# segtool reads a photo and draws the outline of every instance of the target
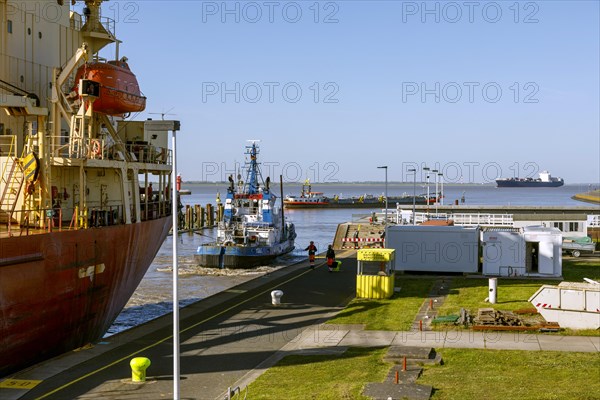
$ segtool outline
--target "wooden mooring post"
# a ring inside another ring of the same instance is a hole
[[[214,226],[214,209],[212,205],[213,204],[208,203],[206,206],[206,225],[209,227]]]
[[[222,204],[218,204],[216,210],[213,205],[209,203],[204,208],[200,205],[185,205],[184,214],[185,219],[183,227],[180,228],[185,231],[191,231],[199,229],[214,227],[218,222],[222,221],[224,213],[224,207]]]

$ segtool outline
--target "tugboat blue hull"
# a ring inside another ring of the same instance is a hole
[[[203,267],[236,269],[251,268],[263,265],[268,265],[277,257],[288,253],[294,250],[293,240],[289,240],[270,247],[250,246],[222,246],[213,244],[201,245],[198,249],[195,259],[198,264]]]

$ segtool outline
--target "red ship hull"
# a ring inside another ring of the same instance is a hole
[[[101,338],[121,311],[137,287],[154,258],[171,227],[171,216],[139,223],[7,238],[0,240],[0,343],[0,377],[38,362],[93,342]]]
[[[111,61],[107,63],[95,62],[84,64],[78,69],[75,82],[79,82],[80,79],[86,79],[100,83],[100,94],[93,104],[94,111],[110,115],[120,115],[133,112],[139,112],[144,110],[146,105],[146,98],[141,93],[136,77],[131,71],[125,61]]]

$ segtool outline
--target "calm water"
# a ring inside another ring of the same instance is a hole
[[[371,210],[359,209],[332,209],[328,210],[285,210],[287,218],[295,223],[297,234],[296,249],[292,254],[284,256],[273,265],[250,271],[237,271],[224,273],[219,270],[202,269],[195,266],[193,255],[199,245],[212,239],[217,233],[210,228],[200,233],[180,235],[177,240],[180,267],[179,292],[182,305],[186,305],[232,287],[247,280],[305,258],[306,254],[303,250],[312,239],[320,251],[324,251],[333,238],[338,224],[349,221],[360,215],[367,215]],[[113,334],[162,315],[171,311],[172,279],[172,237],[168,237],[165,241],[137,290],[107,335]],[[587,204],[570,199],[573,195],[590,189],[589,185],[567,185],[557,188],[497,188],[493,185],[444,185],[445,204],[450,204],[464,197],[466,205],[530,205],[581,206]],[[385,191],[385,184],[325,184],[313,185],[313,191],[320,191],[329,196],[337,194],[344,197],[359,196],[365,194],[382,195]],[[197,185],[184,185],[183,189],[190,189],[193,194],[183,197],[184,204],[195,205],[216,204],[217,191],[224,199],[226,191],[226,184],[199,184]],[[414,189],[412,184],[388,184],[388,196],[418,193],[426,193],[426,187],[418,183]],[[285,185],[284,194],[300,194],[301,185]],[[430,183],[430,193],[435,193],[435,185]],[[273,193],[279,193],[279,188],[275,185]]]

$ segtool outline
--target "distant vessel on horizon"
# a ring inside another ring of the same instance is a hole
[[[545,170],[539,173],[539,178],[502,178],[496,180],[497,187],[559,187],[564,185],[564,180],[559,177],[552,177],[548,171]]]
[[[312,191],[312,187],[308,179],[306,180],[302,187],[300,196],[291,195],[287,195],[283,201],[285,208],[294,209],[336,208],[380,208],[385,207],[385,195],[376,196],[368,194],[346,198],[336,195],[330,198],[326,196],[321,192]],[[413,202],[420,205],[425,204],[433,204],[441,199],[441,193],[437,198],[435,194],[429,195],[429,202],[426,195],[420,195],[414,196],[406,194],[399,196],[388,196],[388,205],[401,204],[408,204],[412,206]]]

